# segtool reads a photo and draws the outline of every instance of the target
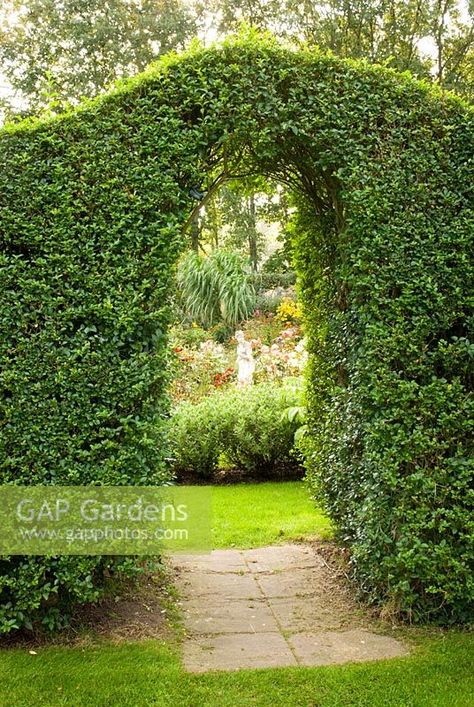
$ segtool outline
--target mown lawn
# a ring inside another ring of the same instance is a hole
[[[61,648],[37,649],[38,654],[32,657],[27,650],[0,651],[0,704],[4,707],[52,707],[62,705],[78,707],[168,705],[179,707],[227,707],[268,706],[343,707],[350,706],[383,707],[469,707],[474,704],[474,642],[472,636],[453,633],[442,639],[430,639],[409,658],[367,664],[316,668],[291,668],[206,674],[198,676],[185,674],[182,670],[178,654],[171,648],[157,642],[136,643],[117,646],[106,645],[87,648]]]
[[[212,488],[213,524],[213,547],[218,548],[248,548],[317,537],[325,538],[331,535],[331,529],[329,521],[315,505],[309,494],[304,482],[269,482],[254,484],[240,484],[229,486],[217,486]]]

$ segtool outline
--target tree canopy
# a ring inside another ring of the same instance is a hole
[[[135,74],[160,55],[172,49],[181,48],[195,36],[216,38],[234,30],[244,21],[262,30],[269,30],[295,45],[303,43],[330,50],[342,58],[363,58],[401,70],[409,70],[418,78],[432,79],[472,100],[474,93],[474,0],[327,0],[322,3],[311,0],[213,0],[205,3],[201,0],[30,0],[5,0],[0,25],[0,64],[2,73],[16,93],[20,103],[7,96],[2,101],[7,115],[34,113],[47,106],[57,112],[69,101],[75,102],[103,91],[116,79]]]
[[[6,0],[3,4],[3,21],[0,25],[0,64],[3,72],[19,95],[23,109],[33,113],[46,106],[59,112],[64,103],[71,102],[76,103],[83,98],[97,95],[117,79],[139,72],[160,55],[183,46],[185,42],[196,30],[195,20],[188,8],[181,0],[43,0]]]

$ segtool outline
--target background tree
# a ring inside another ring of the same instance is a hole
[[[59,110],[64,102],[76,103],[82,98],[96,95],[118,78],[135,74],[140,71],[161,54],[182,46],[196,31],[194,16],[181,0],[27,0],[4,0],[0,22],[0,57],[1,71],[16,93],[24,113],[33,113],[46,106]],[[8,116],[15,112],[11,99],[3,98],[3,107]]]
[[[289,18],[287,14],[286,0],[207,0],[195,0],[194,7],[204,26],[210,27],[219,34],[224,34],[237,29],[244,22],[261,30],[269,30],[280,36],[288,34],[289,28]]]
[[[473,74],[474,70],[474,0],[469,0],[468,4],[464,5],[464,14],[461,13],[461,6],[457,0],[432,0],[430,7],[429,20],[429,36],[432,37],[435,50],[435,64],[434,71],[436,79],[440,84],[465,96],[472,101],[474,94]]]
[[[236,182],[227,185],[222,188],[216,202],[216,208],[221,214],[220,224],[221,238],[224,242],[226,247],[245,253],[253,270],[256,271],[264,249],[265,240],[258,228],[258,187],[253,184],[247,185],[243,182]]]
[[[198,222],[199,243],[204,250],[223,247],[241,253],[246,259],[254,272],[259,269],[268,249],[268,237],[266,233],[275,223],[279,232],[283,233],[290,218],[287,194],[280,186],[260,177],[254,178],[230,180],[226,183],[207,201],[198,218],[193,221],[190,226],[191,238],[195,251],[197,247],[193,235]]]
[[[373,62],[382,62],[401,70],[411,70],[417,77],[433,78],[443,85],[472,99],[474,64],[474,0],[324,0],[208,0],[111,0],[3,0],[0,18],[0,74],[16,93],[16,102],[6,95],[2,99],[3,110],[10,116],[21,108],[21,113],[35,113],[46,105],[58,111],[65,102],[78,102],[82,97],[96,95],[117,78],[136,73],[161,54],[184,45],[189,38],[199,33],[217,37],[237,28],[242,21],[273,32],[295,43],[306,42],[332,51],[342,57],[365,58]]]
[[[207,23],[218,33],[228,32],[244,21],[263,29],[269,29],[278,35],[297,43],[305,42],[332,51],[341,57],[365,58],[372,62],[383,63],[402,71],[409,70],[418,78],[432,78],[449,88],[472,97],[472,85],[474,34],[474,0],[326,0],[322,2],[310,0],[212,0],[208,6]]]

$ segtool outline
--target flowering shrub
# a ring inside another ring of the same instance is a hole
[[[235,373],[235,368],[229,367],[222,373],[216,373],[214,377],[213,383],[216,388],[220,388],[224,385],[232,380]]]
[[[261,343],[259,339],[252,340],[252,345],[256,362],[255,378],[257,382],[268,380],[281,379],[290,376],[301,375],[306,364],[307,356],[304,339],[301,339],[301,331],[297,326],[283,330],[270,346]]]
[[[299,323],[302,318],[302,313],[299,304],[293,299],[289,297],[285,297],[278,306],[276,314],[276,319],[283,323]]]
[[[264,344],[271,345],[280,334],[282,327],[281,321],[277,320],[274,314],[270,312],[267,313],[259,309],[255,311],[253,317],[245,322],[242,327],[247,340],[259,339]]]
[[[174,401],[189,400],[196,401],[216,388],[221,388],[233,380],[235,372],[232,363],[232,353],[225,349],[223,345],[209,339],[199,344],[199,348],[186,346],[175,346],[173,350],[175,354],[175,374],[171,391],[171,395]]]
[[[236,380],[236,354],[235,341],[232,337],[226,346],[210,338],[202,342],[202,334],[207,333],[208,338],[210,333],[192,326],[190,331],[174,329],[175,374],[171,392],[174,402],[186,400],[196,401],[207,395],[215,389],[225,388]],[[282,329],[282,322],[273,316],[256,313],[256,316],[244,324],[245,338],[251,342],[256,367],[254,379],[256,383],[282,379],[289,376],[299,376],[303,372],[307,356],[301,329],[298,325],[287,326]],[[195,335],[197,344],[193,345],[186,342],[192,342]]]
[[[173,348],[180,346],[191,347],[197,347],[202,343],[209,339],[209,333],[195,322],[192,322],[189,326],[182,323],[174,324],[170,331],[170,343]]]

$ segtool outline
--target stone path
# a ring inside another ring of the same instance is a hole
[[[407,648],[397,640],[371,631],[367,619],[336,579],[321,555],[309,545],[283,545],[250,550],[222,550],[206,555],[176,556],[170,560],[175,570],[187,637],[184,643],[184,665],[189,672],[289,666],[310,666],[374,660],[407,655]]]

